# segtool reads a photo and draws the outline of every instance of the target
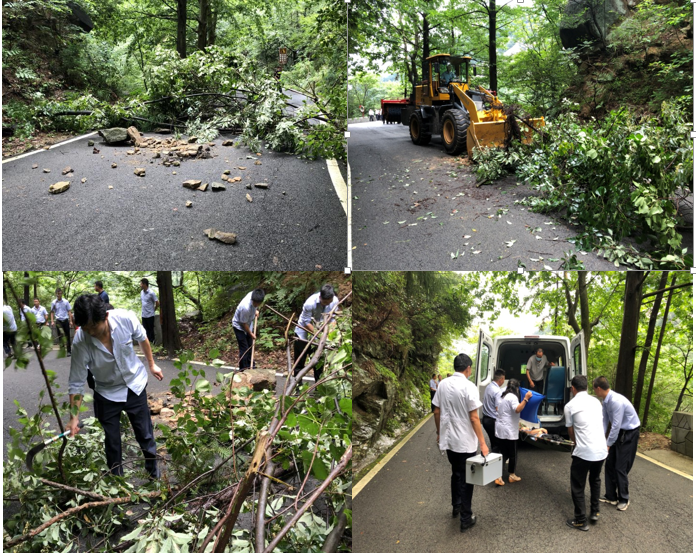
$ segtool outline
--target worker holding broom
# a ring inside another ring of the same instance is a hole
[[[256,330],[254,326],[255,319],[259,314],[258,308],[265,299],[265,290],[257,288],[245,296],[236,308],[233,320],[233,328],[238,344],[240,353],[239,358],[239,370],[242,372],[251,367],[251,358],[253,342],[256,340]]]
[[[78,411],[82,401],[82,396],[89,369],[94,377],[94,413],[104,429],[107,464],[112,474],[123,476],[120,419],[122,411],[127,414],[138,442],[145,458],[145,467],[151,478],[160,478],[156,457],[157,453],[152,421],[147,401],[147,372],[143,363],[135,353],[134,342],[138,341],[153,376],[160,381],[164,378],[162,371],[155,363],[145,329],[132,311],[119,309],[107,310],[107,306],[97,294],[87,294],[79,296],[74,305],[74,322],[79,327],[74,338],[69,383],[69,393],[71,412],[68,428],[73,436],[79,431]]]

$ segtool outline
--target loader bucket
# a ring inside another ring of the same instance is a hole
[[[474,148],[499,148],[504,146],[507,134],[506,120],[500,121],[471,123],[467,133],[467,148],[470,159]],[[519,122],[523,144],[529,144],[533,137],[535,131],[523,122]],[[538,130],[546,124],[543,117],[528,120],[531,125]]]

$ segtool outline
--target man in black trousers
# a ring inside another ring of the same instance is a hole
[[[138,341],[153,376],[160,381],[164,378],[161,369],[155,364],[145,330],[132,311],[117,309],[109,310],[99,295],[82,295],[75,301],[74,312],[75,322],[79,328],[74,337],[69,383],[71,418],[68,424],[72,436],[79,432],[79,412],[72,413],[80,407],[88,370],[92,372],[95,381],[94,402],[95,415],[104,429],[106,458],[109,469],[114,475],[123,475],[120,418],[122,412],[126,413],[145,458],[145,468],[152,478],[159,478],[156,446],[147,398],[146,386],[148,378],[146,368],[134,351],[134,342]]]
[[[604,438],[602,408],[599,400],[587,394],[587,376],[575,375],[571,382],[572,400],[563,408],[570,439],[576,443],[572,454],[571,473],[571,493],[574,505],[574,518],[565,521],[569,527],[584,531],[589,530],[585,498],[585,487],[589,473],[591,503],[589,521],[595,524],[599,518],[599,502],[601,486],[601,470],[607,454]]]

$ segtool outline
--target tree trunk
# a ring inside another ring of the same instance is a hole
[[[641,307],[642,287],[645,272],[639,271],[631,271],[626,273],[626,278],[624,298],[624,310],[614,389],[629,399],[632,397],[632,389],[639,320]]]
[[[30,288],[28,283],[25,283],[23,287],[24,291],[23,292],[23,299],[25,303],[28,303],[27,306],[33,306],[32,303],[29,298],[30,292]],[[29,272],[25,271],[24,274],[25,279],[29,279]]]
[[[642,424],[643,429],[647,429],[649,411],[653,389],[659,358],[662,343],[667,323],[672,296],[674,291],[670,289],[663,317],[663,320],[654,357],[652,372],[647,395]],[[672,282],[672,286],[675,285],[677,277],[675,272]]]
[[[422,14],[423,22],[422,31],[423,39],[422,62],[421,66],[422,70],[422,79],[429,80],[430,78],[427,58],[430,57],[430,43],[429,39],[430,31],[429,21],[426,13]]]
[[[489,18],[489,79],[490,83],[489,88],[497,92],[498,89],[497,76],[497,11],[496,0],[489,0],[488,12]]]
[[[197,40],[197,46],[198,50],[205,50],[208,39],[208,25],[210,6],[209,0],[199,0],[199,8]]]
[[[187,56],[186,32],[187,14],[187,0],[177,0],[177,38],[176,42],[177,46],[177,51],[181,59]]]
[[[171,271],[157,271],[157,282],[159,290],[160,309],[162,333],[162,343],[169,356],[174,356],[175,352],[182,349],[181,339],[180,339],[176,317]]]
[[[209,9],[208,32],[207,46],[211,46],[215,45],[217,34],[216,36],[216,31],[218,16],[218,9]]]
[[[633,404],[637,413],[641,412],[640,411],[645,374],[653,340],[656,322],[663,296],[663,293],[658,293],[655,298],[643,347],[643,351],[639,365],[635,394]],[[669,272],[662,272],[659,285],[658,290],[664,289],[667,281]]]

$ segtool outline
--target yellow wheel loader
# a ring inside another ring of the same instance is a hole
[[[446,152],[455,156],[467,150],[470,157],[474,148],[502,147],[510,135],[518,129],[521,140],[527,144],[531,141],[533,130],[545,125],[543,117],[521,121],[521,125],[515,124],[513,116],[505,115],[502,102],[498,98],[495,91],[490,91],[480,86],[475,89],[469,87],[470,56],[452,56],[448,54],[439,54],[428,58],[428,78],[416,87],[410,103],[401,110],[402,125],[408,125],[413,143],[419,145],[428,145],[433,135],[441,134]]]

